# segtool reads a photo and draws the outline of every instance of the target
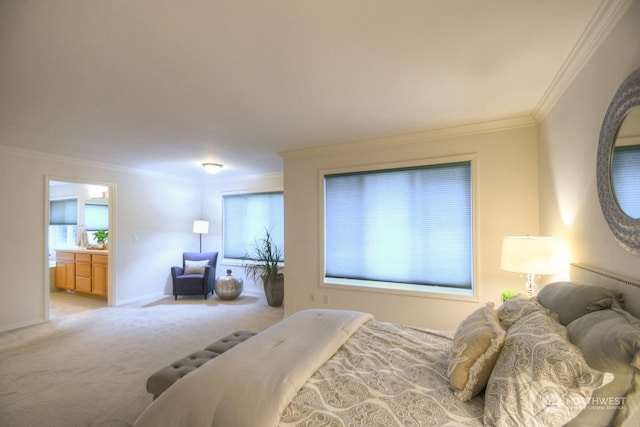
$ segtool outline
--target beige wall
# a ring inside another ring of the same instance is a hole
[[[0,294],[0,331],[41,322],[45,319],[48,291],[45,277],[49,277],[45,245],[45,176],[66,180],[114,184],[117,190],[113,202],[116,206],[115,232],[111,235],[113,283],[118,283],[111,302],[117,305],[134,300],[168,293],[170,285],[169,267],[180,260],[182,250],[198,250],[198,239],[191,231],[193,220],[201,215],[201,186],[180,179],[149,175],[79,162],[74,160],[11,149],[0,145],[0,195],[2,199],[0,206],[0,262]],[[133,234],[138,235],[138,242],[133,241]]]
[[[632,255],[616,243],[606,223],[599,204],[596,188],[596,161],[599,133],[605,113],[616,90],[628,75],[640,66],[640,2],[636,1],[574,80],[540,126],[540,185],[541,229],[543,233],[561,237],[569,244],[572,261],[589,264],[633,278],[640,278],[640,257]]]
[[[373,313],[377,319],[442,329],[455,329],[461,320],[482,303],[489,301],[499,303],[500,292],[505,288],[523,286],[524,280],[517,275],[501,271],[499,267],[502,236],[516,234],[538,234],[538,188],[537,127],[525,119],[496,124],[496,130],[486,131],[490,126],[453,129],[446,132],[430,132],[381,140],[284,153],[285,225],[285,315],[310,307],[324,307],[359,310]],[[356,290],[347,290],[323,287],[320,270],[319,171],[325,169],[389,163],[471,153],[477,154],[477,184],[476,276],[480,302],[468,302]],[[309,301],[312,293],[316,302]]]

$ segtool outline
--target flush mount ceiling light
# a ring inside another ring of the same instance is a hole
[[[215,174],[218,173],[222,169],[223,165],[218,163],[202,163],[202,165],[207,173],[211,174]]]

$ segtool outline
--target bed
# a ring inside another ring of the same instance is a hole
[[[207,363],[171,386],[140,415],[135,426],[183,425],[188,426],[391,426],[571,425],[640,425],[640,322],[637,318],[640,305],[640,284],[587,266],[572,265],[572,282],[559,282],[545,286],[535,298],[520,294],[498,307],[488,304],[477,309],[454,331],[438,331],[376,321],[370,314],[343,310],[308,310],[297,313]]]

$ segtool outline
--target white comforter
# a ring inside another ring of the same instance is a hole
[[[350,311],[328,310],[308,310],[297,313],[205,364],[196,371],[184,377],[167,390],[142,413],[135,425],[139,427],[176,426],[214,426],[227,427],[276,426],[282,413],[301,387],[319,367],[333,355],[361,325],[373,318],[370,314]]]

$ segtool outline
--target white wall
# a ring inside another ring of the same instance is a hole
[[[499,267],[502,239],[507,234],[538,234],[538,163],[537,126],[526,120],[515,120],[494,125],[499,130],[487,131],[492,125],[459,128],[444,132],[430,132],[381,140],[284,153],[285,227],[285,316],[306,308],[323,307],[360,310],[373,313],[377,319],[448,330],[455,329],[462,319],[481,304],[491,300],[498,304],[501,290],[511,287],[520,288],[524,282],[518,275],[501,271]],[[360,165],[368,165],[470,153],[477,153],[477,261],[476,265],[479,302],[468,302],[321,287],[319,200],[319,170]],[[310,302],[310,293],[315,295],[315,302]],[[323,304],[326,296],[329,304]]]
[[[636,1],[592,57],[540,125],[540,171],[541,228],[543,233],[559,236],[569,243],[572,261],[589,264],[633,278],[640,279],[640,257],[632,255],[616,243],[606,223],[599,204],[596,187],[596,162],[599,133],[605,113],[617,89],[629,74],[640,66],[640,2]]]
[[[170,266],[179,264],[183,250],[198,250],[198,237],[191,232],[192,221],[201,215],[201,185],[180,179],[149,175],[62,158],[8,148],[0,145],[0,219],[0,269],[3,273],[0,277],[0,331],[44,321],[46,308],[45,277],[46,253],[45,242],[45,176],[72,181],[96,182],[115,185],[115,195],[111,203],[115,204],[115,233],[110,236],[112,277],[112,283],[118,283],[113,301],[116,305],[142,298],[162,295],[170,290]],[[138,241],[134,242],[133,235],[138,235]]]

